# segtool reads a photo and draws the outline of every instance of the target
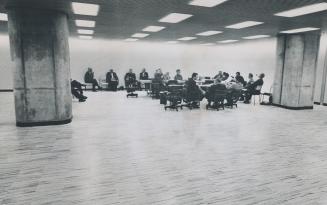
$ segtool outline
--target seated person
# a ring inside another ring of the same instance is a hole
[[[154,81],[159,82],[161,82],[163,79],[163,74],[160,68],[156,70],[154,76]]]
[[[227,89],[231,90],[235,90],[239,91],[243,89],[243,84],[236,79],[231,80],[230,82],[226,83],[226,85]]]
[[[139,79],[142,80],[148,80],[149,78],[148,72],[147,74],[145,67],[144,69],[143,67],[141,74],[140,72]]]
[[[248,86],[244,93],[245,97],[244,103],[249,103],[251,98],[252,98],[252,95],[257,94],[255,95],[260,94],[260,90],[255,89],[258,87],[256,86],[258,86],[262,87],[264,83],[263,79],[265,76],[264,72],[259,75],[259,79],[257,80],[252,84]]]
[[[223,78],[223,72],[221,71],[219,71],[217,75],[214,76],[214,79],[220,78],[218,79],[222,80]]]
[[[117,91],[117,87],[119,83],[119,80],[117,74],[112,70],[114,69],[110,69],[110,70],[106,75],[106,81],[108,84],[108,86],[109,90],[113,91]]]
[[[178,80],[182,81],[183,79],[182,75],[181,74],[181,70],[179,69],[176,70],[176,76],[175,74],[174,80]]]
[[[86,86],[83,84],[82,84],[79,82],[75,80],[71,80],[71,91],[72,95],[76,97],[78,100],[79,98],[79,102],[85,102],[87,98],[87,97],[83,95],[83,93],[82,86]]]
[[[246,87],[245,85],[246,88],[250,86],[250,85],[254,83],[253,74],[251,73],[249,73],[248,77],[248,81]]]
[[[190,77],[186,84],[186,98],[188,102],[192,103],[193,108],[194,107],[197,107],[197,102],[201,102],[204,97],[204,92],[196,83],[197,77],[198,79],[198,75],[197,73],[193,73],[191,79]]]
[[[169,72],[166,72],[163,76],[163,80],[165,81],[169,81],[171,78],[169,74]]]
[[[225,84],[222,84],[220,79],[218,78],[216,78],[213,85],[209,87],[208,91],[205,93],[205,97],[208,101],[208,105],[211,106],[211,102],[214,101],[215,92],[218,90],[225,91],[227,90],[227,88]]]
[[[223,84],[224,82],[226,84],[228,82],[229,74],[225,72],[223,72],[223,76],[221,80]]]
[[[236,72],[236,76],[235,77],[236,81],[238,81],[240,83],[244,86],[246,86],[246,83],[243,77],[244,76],[241,76],[240,72]]]
[[[135,85],[136,82],[137,84],[136,77],[136,76],[132,69],[129,69],[129,72],[125,74],[124,81],[125,79],[125,86],[128,87]]]
[[[97,89],[102,89],[99,85],[97,80],[94,77],[94,73],[92,69],[93,68],[88,68],[88,69],[84,76],[84,82],[87,83],[93,84],[92,85],[92,89],[95,93],[96,89],[97,86],[99,88]]]

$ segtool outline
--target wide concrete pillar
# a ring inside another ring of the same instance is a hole
[[[70,64],[68,38],[69,34],[68,27],[67,15],[61,12],[52,10],[34,9],[18,7],[8,7],[8,26],[10,41],[12,59],[14,62],[14,92],[15,100],[16,122],[17,126],[32,126],[62,124],[71,122],[72,116],[72,103],[70,89]]]
[[[273,104],[286,108],[293,109],[313,109],[313,98],[316,69],[318,51],[319,47],[319,43],[320,35],[313,33],[301,33],[303,34],[283,35],[279,35],[277,42],[277,59],[275,77],[273,87]]]

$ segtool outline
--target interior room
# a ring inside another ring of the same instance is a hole
[[[189,205],[212,204],[226,205],[327,204],[327,141],[326,137],[327,113],[327,1],[321,0],[96,0],[0,0],[0,205],[71,204]]]

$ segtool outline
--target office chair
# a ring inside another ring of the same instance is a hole
[[[127,98],[130,97],[136,97],[137,99],[138,95],[137,93],[133,93],[137,90],[138,86],[138,85],[137,81],[134,82],[126,83],[127,97]]]
[[[238,106],[237,102],[239,101],[242,96],[242,91],[240,90],[233,90],[233,91],[227,94],[227,104],[226,102],[225,107],[230,107],[232,110],[235,105],[236,109]]]
[[[178,108],[183,109],[181,102],[182,104],[182,93],[183,91],[179,89],[174,89],[176,90],[170,90],[172,91],[168,92],[167,96],[167,100],[169,103],[169,105],[165,105],[164,108],[166,111],[169,107],[169,109],[173,109],[177,111],[178,111]]]
[[[181,107],[183,110],[183,107],[188,107],[190,110],[195,109],[199,109],[200,107],[200,97],[199,92],[193,91],[188,91],[187,89],[183,89],[183,95],[182,93],[183,102],[185,102],[185,104],[182,104]]]
[[[252,93],[253,105],[254,105],[257,103],[255,102],[256,96],[259,96],[259,103],[261,103],[262,99],[261,101],[262,94],[261,93],[262,85],[258,85],[257,87],[256,85],[254,92]]]
[[[227,99],[227,91],[225,90],[216,90],[214,94],[211,99],[213,104],[207,104],[206,107],[207,111],[209,109],[216,109],[218,112],[220,107],[221,108],[224,110],[225,106],[225,99]]]

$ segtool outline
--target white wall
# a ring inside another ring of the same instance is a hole
[[[111,68],[115,70],[119,76],[122,84],[123,75],[131,68],[138,74],[143,67],[147,69],[151,77],[155,69],[162,68],[163,72],[169,71],[172,77],[178,67],[182,69],[182,73],[185,78],[190,76],[192,72],[197,72],[203,76],[214,76],[219,69],[233,74],[238,70],[246,77],[249,72],[256,74],[264,72],[266,75],[264,90],[269,91],[273,80],[275,65],[275,59],[276,41],[274,37],[270,39],[249,41],[240,43],[217,46],[183,45],[185,44],[174,45],[161,43],[132,42],[128,42],[101,40],[89,40],[70,39],[71,61],[71,74],[73,79],[82,80],[87,67],[92,67],[97,78],[104,77],[106,72]],[[0,37],[0,53],[1,70],[0,83],[0,89],[12,88],[12,83],[11,66],[9,55],[9,49],[8,40],[1,40],[7,37]]]

